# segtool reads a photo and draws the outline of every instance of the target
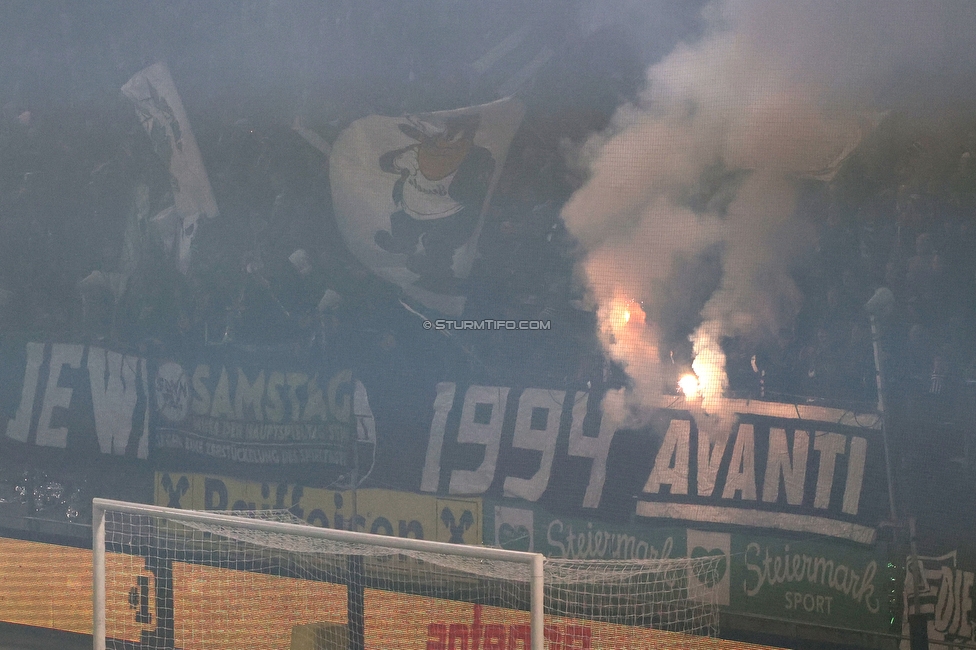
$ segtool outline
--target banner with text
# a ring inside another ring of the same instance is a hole
[[[960,548],[942,553],[918,556],[914,563],[910,556],[906,561],[906,571],[903,594],[903,621],[902,636],[909,637],[908,615],[917,613],[926,615],[929,646],[930,650],[951,650],[955,648],[976,648],[976,590],[976,572],[971,549]],[[910,643],[906,640],[901,642],[901,650],[910,650]]]
[[[469,385],[441,382],[429,397],[427,444],[420,474],[413,477],[420,491],[448,495],[489,496],[540,505],[551,512],[621,522],[634,517],[771,529],[828,536],[869,544],[874,541],[876,524],[887,516],[882,446],[876,418],[829,408],[738,400],[723,400],[724,428],[717,430],[681,398],[669,398],[646,428],[639,430],[619,429],[610,417],[601,417],[599,394],[548,389]],[[379,413],[376,427],[381,438],[390,430]],[[407,446],[394,440],[390,444],[403,451]]]
[[[445,498],[379,489],[339,490],[312,488],[297,484],[245,481],[227,477],[190,473],[156,472],[155,503],[161,506],[208,511],[287,509],[312,525],[380,534],[455,543],[480,544],[482,539],[482,507],[480,499],[464,498]]]
[[[897,577],[883,550],[831,539],[794,539],[769,535],[756,531],[709,531],[654,524],[608,524],[601,521],[560,517],[537,507],[515,505],[506,501],[485,502],[485,544],[508,549],[540,552],[549,557],[588,560],[620,560],[721,556],[713,570],[689,574],[687,585],[697,593],[713,591],[717,602],[728,612],[835,627],[891,634]]]
[[[186,462],[196,459],[201,469],[214,464],[225,467],[278,468],[277,472],[298,476],[310,466],[340,468],[351,467],[353,446],[358,427],[371,432],[372,422],[365,391],[348,368],[329,368],[306,359],[267,353],[252,353],[230,348],[208,348],[192,359],[160,361],[153,377],[155,417],[155,450],[160,461],[168,466],[186,467]]]
[[[150,432],[149,383],[150,371],[147,360],[141,357],[76,343],[51,343],[31,342],[15,337],[3,337],[0,341],[0,426],[3,430],[3,443],[50,449],[71,449],[75,452],[113,455],[137,459],[148,459]]]

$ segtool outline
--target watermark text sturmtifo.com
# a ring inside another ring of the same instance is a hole
[[[439,319],[437,320],[425,320],[423,324],[424,329],[434,330],[523,330],[542,331],[551,329],[551,320],[501,320],[493,319],[471,320],[453,320]]]

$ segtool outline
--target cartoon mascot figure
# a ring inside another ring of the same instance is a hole
[[[446,118],[440,126],[415,120],[399,126],[400,131],[417,142],[406,147],[386,153],[379,158],[379,166],[385,172],[400,175],[393,188],[393,199],[396,209],[390,217],[390,231],[378,230],[373,239],[379,247],[387,252],[407,255],[406,267],[419,276],[416,285],[434,292],[448,294],[457,292],[457,282],[452,269],[454,254],[474,233],[496,163],[489,150],[473,143],[480,119],[476,114]]]

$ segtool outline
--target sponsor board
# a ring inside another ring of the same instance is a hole
[[[887,579],[883,571],[874,572],[862,549],[851,547],[831,553],[822,546],[781,540],[732,536],[728,549],[731,600],[727,610],[855,629],[883,631],[890,616],[881,590]],[[199,647],[199,639],[232,640],[255,631],[240,621],[257,620],[276,622],[261,626],[271,648],[290,633],[291,626],[319,622],[345,623],[346,590],[340,585],[174,562],[173,571],[175,621],[185,638],[182,647]],[[0,621],[87,634],[91,629],[91,552],[87,550],[18,540],[0,539]],[[503,625],[491,629],[487,647],[501,636],[518,643],[523,633],[517,626],[528,622],[525,614],[449,601],[432,606],[419,597],[367,590],[367,636],[380,648],[398,640],[408,644],[396,647],[450,647],[465,635],[469,644],[480,625]],[[156,629],[156,580],[142,557],[109,553],[106,615],[111,636],[134,641]],[[954,553],[938,558],[924,558],[927,585],[922,591],[922,610],[932,616],[929,627],[933,648],[941,641],[973,643],[959,632],[972,632],[972,574],[953,567]],[[564,622],[558,638],[564,647],[582,647],[583,639],[603,634],[598,623]],[[726,553],[722,540],[691,530],[684,532],[692,554]],[[689,585],[717,586],[724,579],[721,564],[715,576],[689,576]],[[590,626],[574,638],[564,625]],[[404,624],[394,627],[382,624],[392,616]],[[685,555],[683,539],[674,553]],[[906,588],[906,607],[913,590]],[[247,647],[264,647],[256,640]]]
[[[682,556],[684,552],[685,530],[680,528],[626,526],[553,515],[542,510],[508,505],[486,504],[485,543],[506,549],[539,552],[548,557],[584,560],[630,560],[663,559]]]
[[[482,508],[480,499],[446,498],[380,489],[334,490],[307,487],[297,484],[245,481],[227,477],[188,473],[156,472],[155,503],[162,506],[209,511],[284,509],[314,525],[380,534],[456,543],[479,544],[482,539]]]
[[[0,621],[17,624],[84,634],[92,634],[93,607],[92,592],[92,550],[0,537]],[[141,632],[152,627],[155,622],[144,619],[143,624],[136,620],[142,612],[133,604],[132,591],[143,584],[148,585],[152,574],[145,570],[143,558],[118,554],[107,554],[106,569],[110,580],[107,585],[106,617],[109,622],[125,622],[129,633],[124,640],[139,641]],[[145,610],[146,614],[154,610],[154,600],[146,600],[153,608]],[[154,598],[150,590],[146,599]]]
[[[730,607],[731,578],[733,559],[731,552],[731,537],[730,533],[693,530],[688,529],[686,533],[686,556],[695,559],[708,559],[717,558],[714,562],[710,561],[692,565],[688,570],[689,574],[687,578],[689,597],[704,600],[712,600],[720,606]]]
[[[685,584],[690,597],[716,601],[725,611],[842,628],[891,633],[892,609],[897,585],[893,567],[883,550],[821,537],[817,539],[792,539],[735,528],[725,531],[659,526],[654,523],[622,525],[609,522],[561,517],[537,507],[515,505],[514,501],[488,501],[485,505],[485,544],[502,548],[540,552],[549,557],[589,560],[628,560],[719,557],[718,561],[691,567]]]
[[[383,592],[366,592],[367,612],[366,632],[367,648],[415,648],[419,650],[447,650],[467,648],[530,650],[529,613],[496,607]],[[589,650],[597,648],[728,648],[757,648],[761,646],[706,637],[688,635],[643,627],[621,625],[589,620],[547,616],[544,631],[546,646],[549,650]],[[374,612],[393,611],[400,625],[370,624],[370,605]]]
[[[213,648],[250,648],[256,650],[272,650],[289,647],[294,626],[322,622],[346,623],[347,594],[344,586],[332,583],[269,575],[245,571],[174,562],[172,571],[174,636],[175,647],[188,650]]]
[[[245,647],[261,650],[288,647],[294,627],[318,623],[347,624],[348,597],[344,585],[173,562],[174,646],[190,650],[212,647]],[[425,650],[443,650],[467,648],[528,650],[530,646],[529,612],[373,589],[364,589],[364,649],[399,648]],[[544,632],[549,650],[589,650],[595,648],[715,648],[762,647],[748,644],[595,621],[548,616]],[[114,628],[110,619],[109,636],[127,639],[133,635],[130,621]]]
[[[832,543],[816,540],[792,540],[760,535],[733,534],[731,544],[733,561],[731,565],[732,610],[835,627],[889,633],[894,632],[891,625],[895,613],[892,609],[894,591],[896,587],[894,569],[883,552],[850,544]]]

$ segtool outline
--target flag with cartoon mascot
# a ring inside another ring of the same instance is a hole
[[[523,105],[515,99],[505,99],[482,106],[396,118],[371,115],[354,122],[338,137],[330,156],[330,176],[337,223],[349,249],[358,259],[379,276],[401,287],[407,296],[418,303],[447,315],[460,315],[465,303],[460,281],[466,277],[474,259],[485,208],[501,170],[509,146],[523,115]]]

